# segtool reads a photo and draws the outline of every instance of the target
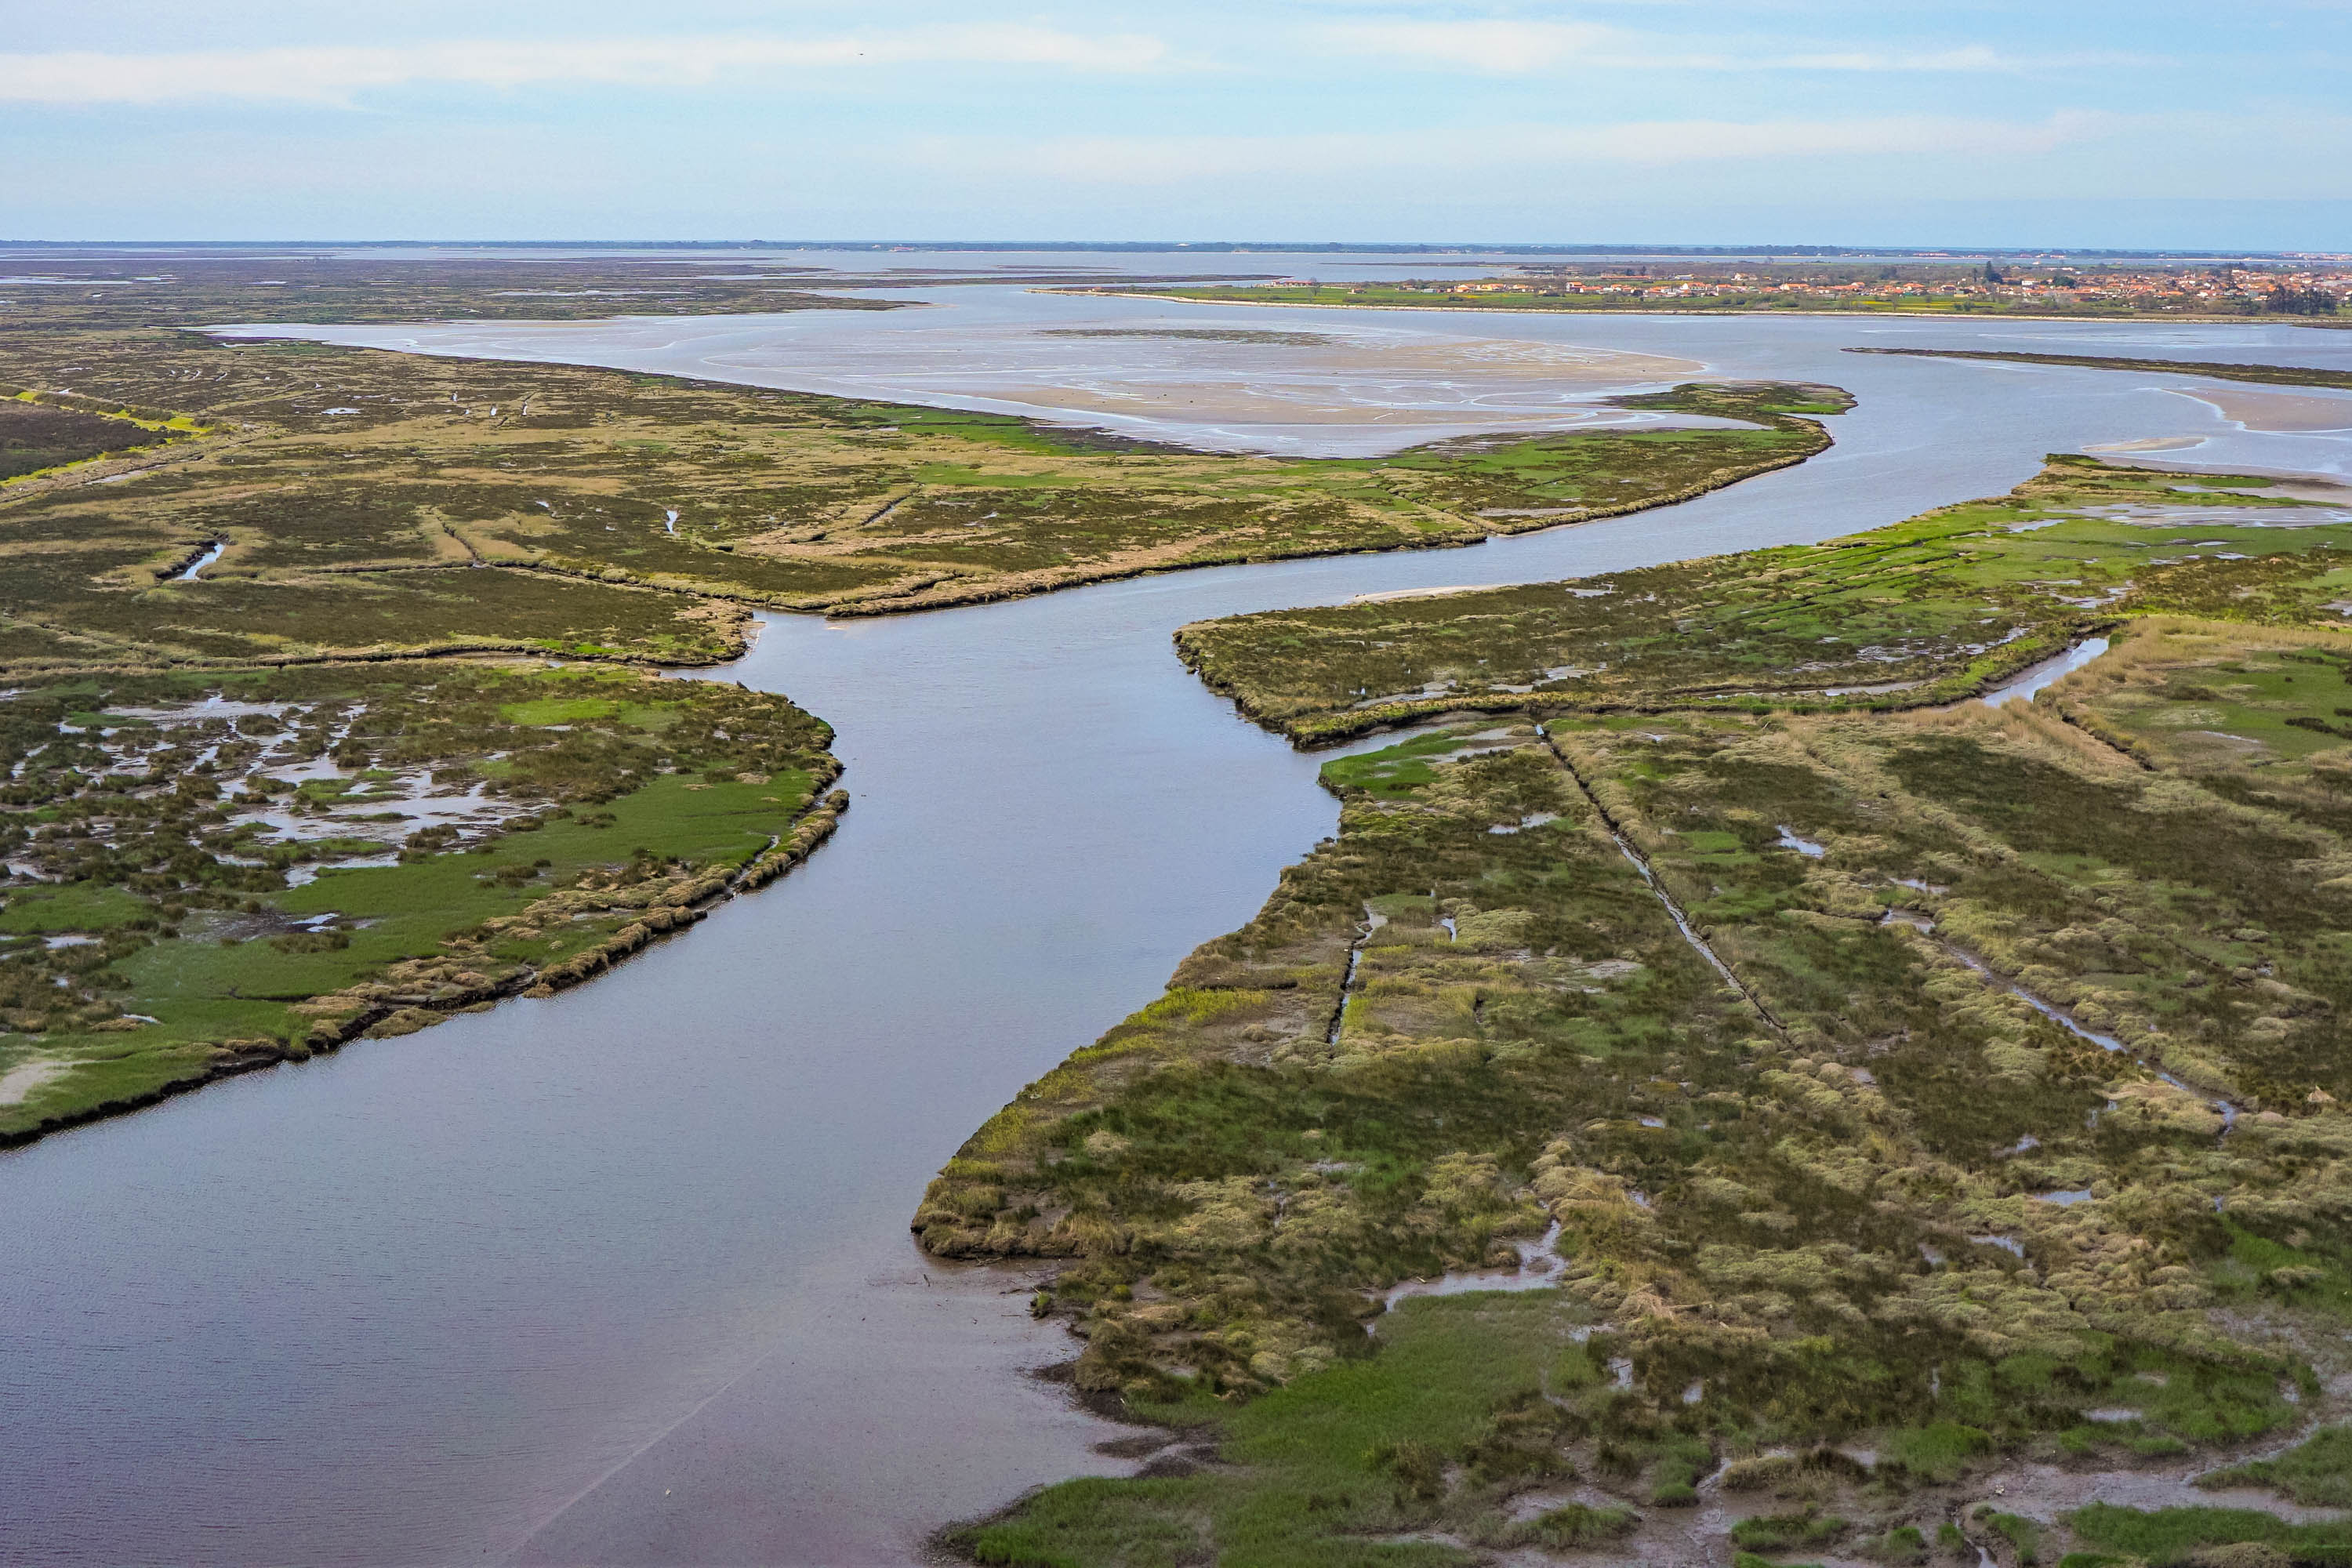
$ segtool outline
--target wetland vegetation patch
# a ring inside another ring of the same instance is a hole
[[[843,800],[818,801],[836,773],[825,726],[781,698],[716,682],[660,679],[634,670],[437,660],[176,675],[113,674],[31,685],[0,698],[0,842],[8,871],[0,893],[0,1141],[12,1142],[252,1066],[301,1058],[363,1033],[404,1033],[520,992],[570,984],[697,918],[702,907],[821,838]]]
[[[102,457],[144,449],[183,437],[189,432],[108,414],[39,401],[29,395],[0,395],[0,484]]]
[[[2165,611],[2271,624],[2342,623],[2352,598],[2352,512],[2255,476],[2183,476],[2061,456],[2011,495],[1940,509],[1901,524],[1816,545],[1789,546],[1549,584],[1280,612],[1196,624],[1178,631],[1179,652],[1210,684],[1234,696],[1247,713],[1304,742],[1326,742],[1446,710],[1751,709],[1794,704],[1823,710],[1906,708],[1969,695],[2059,652],[2121,616]]]

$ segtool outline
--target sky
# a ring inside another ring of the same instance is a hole
[[[1110,0],[996,9],[907,0],[834,4],[587,0],[241,0],[212,7],[130,0],[0,0],[0,239],[1244,240],[1967,246],[2352,250],[2352,0],[2041,0],[2032,5],[1941,0],[1593,0],[1593,4],[1423,4],[1416,0]]]

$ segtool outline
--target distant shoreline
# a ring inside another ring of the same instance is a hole
[[[2011,313],[1984,314],[1894,310],[1876,311],[1825,310],[1710,310],[1617,306],[1570,309],[1449,304],[1390,304],[1201,298],[1123,289],[1039,287],[1034,292],[1137,299],[1157,299],[1192,304],[1231,304],[1255,308],[1339,309],[1412,312],[1436,310],[1469,310],[1483,314],[1519,314],[1549,316],[1669,315],[1727,319],[1826,318],[2084,322],[2203,324],[2279,324],[2323,330],[2352,331],[2352,321],[2322,321],[2307,318],[2292,319],[2236,316],[2138,315],[2117,317]]]

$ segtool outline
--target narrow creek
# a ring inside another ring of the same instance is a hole
[[[2221,1117],[2221,1135],[2225,1136],[2234,1128],[2242,1109],[2226,1098],[2215,1097],[2183,1081],[2153,1060],[2133,1051],[2118,1037],[2094,1030],[2080,1023],[2063,1008],[2017,984],[1972,954],[1947,942],[1937,942],[1933,944],[1990,984],[2025,1002],[2032,1009],[2076,1037],[2099,1046],[2104,1051],[2122,1057],[2171,1087],[2206,1097]]]
[[[1666,912],[1685,942],[1706,962],[1719,976],[1777,1036],[1784,1034],[1783,1026],[1692,923],[1645,857],[1638,851],[1621,826],[1599,799],[1568,755],[1543,725],[1537,730],[1591,808],[1598,822]],[[1781,829],[1785,840],[1790,837],[1787,828]]]
[[[227,540],[209,542],[179,569],[169,575],[167,581],[184,583],[199,581],[202,571],[220,559],[227,548]]]
[[[854,805],[832,841],[793,874],[581,988],[262,1074],[1,1155],[0,1422],[0,1563],[916,1562],[925,1532],[1064,1476],[1129,1468],[1093,1446],[1118,1434],[1029,1374],[1073,1348],[1026,1315],[1023,1278],[943,1268],[914,1249],[904,1226],[938,1164],[1023,1085],[1154,994],[1193,944],[1241,924],[1337,818],[1318,763],[1243,721],[1173,658],[1169,632],[1200,617],[1453,584],[1542,580],[1853,531],[2021,482],[2048,452],[2175,430],[2178,398],[2088,371],[1991,374],[1971,364],[1840,354],[1848,342],[1979,344],[2004,328],[1959,322],[1477,320],[1475,331],[1685,352],[1725,374],[1831,380],[1861,395],[1823,458],[1677,507],[1452,552],[1328,558],[1142,578],[1013,603],[845,625],[768,615],[751,654],[713,676],[786,693],[834,723]],[[2222,358],[2323,362],[2282,329],[2117,330],[2032,322],[2034,339],[2197,345]],[[974,293],[955,309],[1116,321],[1145,302]],[[646,355],[630,366],[790,385],[719,362]],[[572,336],[570,357],[623,360]]]
[[[2108,649],[2111,640],[2101,635],[2080,639],[2063,653],[2033,665],[1984,692],[1973,700],[1996,709],[2015,699],[2030,701],[2041,690],[2091,662]]]
[[[1520,1257],[1513,1268],[1470,1270],[1401,1281],[1381,1295],[1383,1309],[1393,1309],[1400,1301],[1422,1296],[1441,1296],[1483,1291],[1519,1291],[1548,1288],[1558,1283],[1565,1262],[1557,1250],[1563,1228],[1554,1220],[1538,1238],[1513,1240],[1512,1245]],[[1367,1333],[1377,1335],[1381,1321],[1377,1317],[1366,1321]]]

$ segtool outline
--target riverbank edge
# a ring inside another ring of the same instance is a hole
[[[309,668],[474,658],[559,658],[562,663],[644,669],[703,669],[723,668],[747,654],[751,639],[745,635],[730,648],[704,660],[681,659],[656,664],[640,658],[557,649],[528,642],[475,641],[440,646],[346,650],[318,654],[221,659],[117,660],[85,663],[12,666],[0,663],[0,679],[48,680],[92,677],[220,673],[251,669]],[[17,621],[54,633],[59,629],[19,616]]]
[[[1950,360],[1963,363],[2022,364],[2030,367],[2069,368],[2207,378],[2254,384],[2300,386],[2338,391],[2352,390],[2352,371],[2309,366],[2271,366],[2250,363],[2170,361],[2136,357],[2005,351],[1873,346],[1847,346],[1840,351],[1846,353]]]

